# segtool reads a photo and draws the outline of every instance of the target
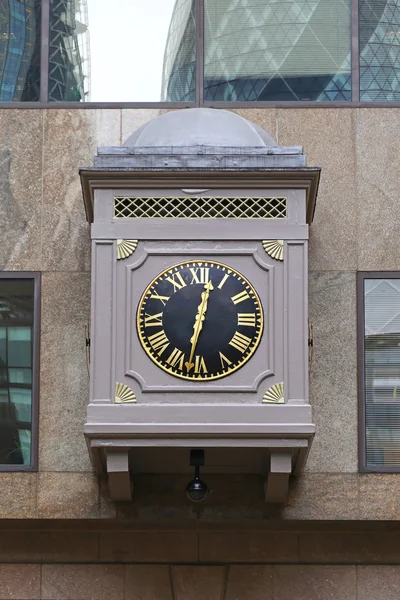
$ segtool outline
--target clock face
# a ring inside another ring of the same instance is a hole
[[[157,276],[148,286],[139,303],[137,315],[137,327],[140,343],[153,362],[172,375],[186,379],[198,381],[212,380],[226,376],[240,368],[251,358],[260,342],[263,329],[263,311],[258,295],[248,280],[235,270],[223,264],[209,261],[192,261],[175,265]]]

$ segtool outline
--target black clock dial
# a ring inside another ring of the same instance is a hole
[[[192,380],[211,380],[226,376],[238,369],[253,355],[260,341],[263,329],[263,316],[261,304],[256,292],[248,280],[235,270],[221,263],[200,260],[178,264],[158,275],[150,284],[140,299],[137,316],[137,326],[140,343],[148,355],[157,365],[175,376]]]

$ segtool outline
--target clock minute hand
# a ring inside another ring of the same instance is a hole
[[[198,310],[193,327],[194,333],[190,339],[191,345],[191,350],[189,360],[185,364],[186,368],[188,372],[194,367],[194,363],[192,361],[195,351],[200,333],[203,327],[205,316],[207,309],[210,292],[214,289],[211,280],[204,286],[205,291],[201,295],[201,302],[198,307]]]

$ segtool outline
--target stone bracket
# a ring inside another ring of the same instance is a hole
[[[266,477],[265,500],[268,503],[286,503],[287,501],[289,486],[289,478],[292,472],[292,454],[288,452],[281,453],[272,451],[270,459],[270,470]]]
[[[133,497],[133,483],[131,473],[129,467],[129,461],[128,450],[116,452],[112,451],[107,451],[106,456],[106,463],[107,469],[109,490],[111,500],[116,501],[131,501]]]

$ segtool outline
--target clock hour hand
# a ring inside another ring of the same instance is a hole
[[[210,292],[214,289],[211,281],[208,281],[204,286],[205,291],[201,295],[201,302],[198,307],[198,309],[193,327],[194,332],[190,340],[191,344],[191,348],[189,360],[185,364],[188,373],[194,367],[194,363],[192,362],[195,351],[200,333],[203,327],[205,316],[207,309]]]

